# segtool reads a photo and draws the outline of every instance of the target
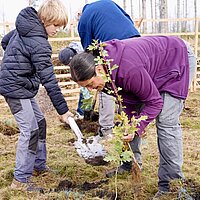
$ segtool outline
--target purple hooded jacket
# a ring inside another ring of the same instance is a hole
[[[112,65],[116,64],[120,67],[112,71],[112,77],[117,87],[121,87],[123,89],[119,93],[123,99],[123,103],[126,107],[125,113],[126,112],[130,118],[134,109],[134,105],[143,103],[144,106],[140,114],[136,118],[146,115],[148,119],[140,123],[138,134],[142,133],[147,125],[158,116],[162,109],[163,105],[163,100],[160,93],[167,92],[176,98],[186,99],[188,93],[189,81],[189,64],[186,44],[178,37],[170,36],[146,36],[146,37],[126,39],[127,40],[113,40],[106,42],[106,47],[105,48],[108,52],[109,58],[113,59]]]

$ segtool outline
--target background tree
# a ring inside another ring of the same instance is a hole
[[[126,0],[123,0],[123,8],[126,12]]]
[[[146,7],[146,0],[142,0],[142,16],[145,20],[147,18],[146,15],[147,12]],[[143,24],[143,32],[146,33],[147,31],[147,24],[145,21]]]
[[[168,17],[168,11],[167,0],[160,0],[159,8],[160,10],[160,19],[167,19]],[[168,32],[168,23],[166,22],[159,22],[159,33],[163,33]]]

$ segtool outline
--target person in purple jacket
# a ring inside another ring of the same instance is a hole
[[[145,116],[149,117],[145,121],[141,121],[138,131],[134,134],[141,136],[148,124],[156,118],[157,135],[158,147],[160,155],[160,160],[158,172],[159,181],[158,182],[158,191],[155,195],[154,199],[166,194],[170,191],[169,182],[173,179],[183,179],[184,177],[181,169],[183,162],[182,139],[182,133],[179,118],[183,108],[183,103],[188,94],[188,89],[195,72],[196,59],[188,43],[178,37],[170,36],[145,36],[147,37],[134,38],[123,40],[113,40],[105,42],[105,49],[109,55],[105,59],[112,59],[111,67],[116,64],[119,67],[112,71],[111,76],[112,83],[117,87],[123,88],[118,92],[122,97],[126,114],[131,118],[133,114],[133,110],[137,112],[135,117]],[[94,60],[98,53],[98,49],[93,52],[83,52],[73,57],[70,66],[72,79],[80,85],[89,89],[105,90],[107,88],[113,89],[112,84],[105,83],[102,74],[107,72],[107,66],[103,65],[97,65]],[[132,135],[128,135],[126,139],[131,138],[130,143],[132,149],[135,142]]]

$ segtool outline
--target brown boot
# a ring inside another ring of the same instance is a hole
[[[39,175],[45,176],[49,174],[49,173],[53,173],[56,174],[56,170],[52,170],[50,167],[46,166],[46,168],[42,170],[40,170],[34,169],[32,173],[32,176],[41,176]]]
[[[32,183],[29,179],[27,182],[20,182],[15,179],[13,179],[12,183],[10,187],[10,188],[14,190],[18,190],[32,192],[39,192],[44,193],[44,192],[43,188],[38,187],[33,181]]]

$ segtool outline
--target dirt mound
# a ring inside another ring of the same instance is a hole
[[[95,136],[97,133],[97,131],[99,126],[98,122],[96,122],[88,121],[79,119],[77,120],[76,121],[76,122],[79,128],[83,134],[93,133]],[[64,128],[68,130],[71,129],[69,125],[65,124],[64,123]]]
[[[10,123],[0,121],[0,134],[1,132],[4,136],[5,135],[9,136],[14,135],[18,133],[19,133],[19,131],[18,127],[17,127],[14,125]]]

